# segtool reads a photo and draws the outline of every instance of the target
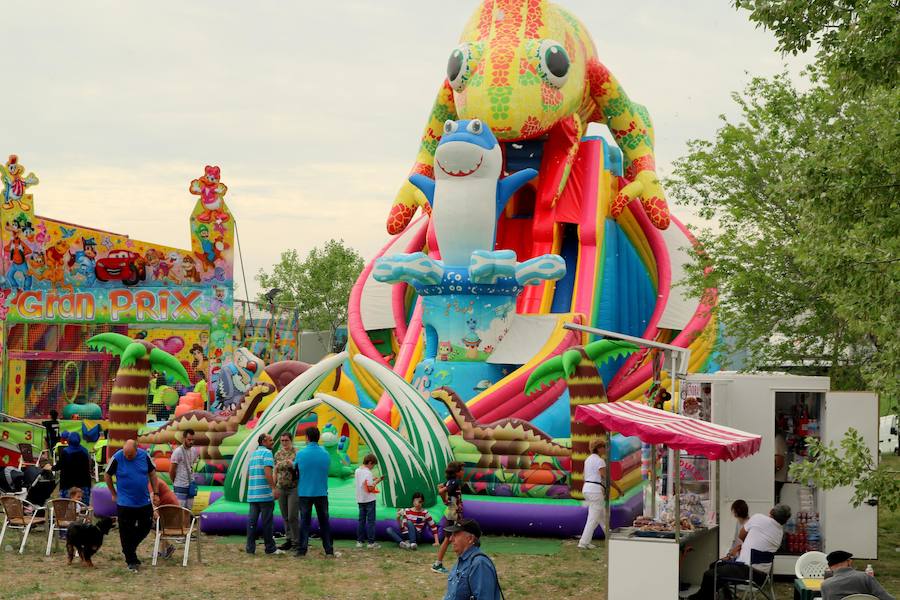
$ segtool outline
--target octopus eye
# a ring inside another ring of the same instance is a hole
[[[458,128],[458,122],[451,120],[447,120],[444,125],[444,134],[450,134],[456,132]]]
[[[540,68],[543,75],[548,83],[557,88],[563,87],[567,80],[571,64],[570,60],[566,51],[562,45],[552,40],[544,40],[541,45],[539,50]]]
[[[483,129],[483,123],[478,119],[474,119],[467,125],[466,130],[470,133],[477,135],[481,133]]]
[[[468,44],[463,44],[452,51],[447,64],[447,79],[454,91],[461,92],[465,87],[469,74],[469,67],[471,56],[471,51]]]

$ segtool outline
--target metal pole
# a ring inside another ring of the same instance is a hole
[[[632,342],[640,346],[672,351],[684,355],[690,355],[691,350],[689,349],[651,340],[611,331],[582,325],[574,323],[565,323],[563,328],[571,330],[580,331],[596,335],[618,339]]]
[[[608,429],[605,434],[606,442],[606,457],[605,455],[606,467],[604,470],[604,484],[605,496],[604,500],[605,506],[604,521],[603,525],[605,538],[608,542],[609,537],[610,515],[611,476],[610,473],[611,466],[610,462],[611,451],[610,453],[611,434]]]
[[[680,493],[681,489],[680,466],[680,450],[672,448],[674,468],[674,499],[675,521],[675,540],[677,544],[680,540]]]
[[[657,483],[656,466],[656,460],[657,448],[656,444],[651,444],[650,471],[651,493],[651,517],[656,520],[656,487]]]

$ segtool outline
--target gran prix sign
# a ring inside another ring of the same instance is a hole
[[[202,290],[161,288],[136,291],[129,289],[98,290],[64,293],[51,290],[39,290],[19,291],[9,302],[10,313],[9,320],[18,321],[83,321],[116,322],[164,322],[179,321],[194,322],[208,320],[209,316],[202,308]]]

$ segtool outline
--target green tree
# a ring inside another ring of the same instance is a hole
[[[313,248],[305,258],[301,260],[297,251],[293,249],[282,252],[280,260],[269,273],[261,269],[255,277],[263,290],[258,297],[258,302],[267,307],[271,301],[265,294],[274,289],[279,290],[271,299],[278,308],[296,309],[302,327],[306,330],[326,333],[321,339],[326,348],[331,348],[336,330],[346,323],[350,291],[364,265],[363,259],[357,251],[344,245],[343,240],[330,240],[321,248]]]
[[[688,154],[675,162],[674,173],[668,184],[675,198],[699,208],[702,215],[718,224],[697,234],[705,250],[705,263],[691,267],[692,284],[698,288],[713,284],[720,290],[719,318],[733,339],[729,350],[747,350],[750,369],[787,364],[828,369],[834,389],[874,388],[896,407],[899,383],[900,337],[895,334],[900,317],[900,128],[900,88],[876,88],[859,97],[840,93],[817,78],[809,91],[799,92],[784,75],[770,79],[753,78],[743,94],[733,94],[742,114],[731,122],[725,118],[713,141],[691,140]]]
[[[854,508],[874,497],[887,511],[895,511],[900,508],[900,482],[895,471],[890,470],[887,462],[876,466],[875,461],[864,440],[857,430],[850,428],[840,443],[840,450],[832,445],[825,445],[818,438],[810,437],[806,438],[809,460],[791,465],[788,473],[797,481],[811,481],[818,487],[825,490],[851,485],[855,486],[855,493],[852,501]]]
[[[900,2],[894,0],[733,0],[734,7],[748,10],[750,20],[771,31],[778,39],[778,51],[794,54],[803,53],[816,46],[818,65],[835,87],[857,91],[869,87],[893,87],[900,79]]]

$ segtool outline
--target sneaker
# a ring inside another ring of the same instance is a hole
[[[306,553],[303,553],[298,550],[300,549],[293,551],[293,556],[296,558],[301,558],[306,556]]]
[[[589,543],[585,545],[583,545],[579,543],[578,546],[579,549],[588,550],[596,549],[598,547],[597,546],[591,543]]]
[[[325,556],[326,559],[340,558],[342,556],[342,552],[336,551],[332,553],[326,553]]]
[[[274,551],[270,552],[266,552],[267,555],[283,555],[287,553],[283,550],[276,548]]]
[[[176,547],[173,545],[169,545],[166,549],[163,554],[163,558],[168,559],[172,557],[176,550]]]
[[[289,540],[277,547],[281,550],[285,551],[289,550],[293,548],[293,542]]]
[[[412,550],[414,551],[418,549],[418,547],[417,543],[410,543],[409,546],[410,550]]]
[[[130,564],[126,566],[128,570],[133,573],[138,573],[139,571],[139,565],[135,564]]]
[[[441,562],[435,562],[431,567],[431,571],[437,573],[442,574],[446,574],[450,571],[445,567],[443,566]]]
[[[370,549],[377,549],[381,547],[379,543],[375,542],[367,544],[367,548]]]
[[[410,549],[411,545],[410,542],[406,541],[401,541],[399,544],[399,548],[402,549],[406,550]]]
[[[360,549],[364,547],[364,543],[360,541],[357,541],[356,544],[356,548],[359,549]]]

